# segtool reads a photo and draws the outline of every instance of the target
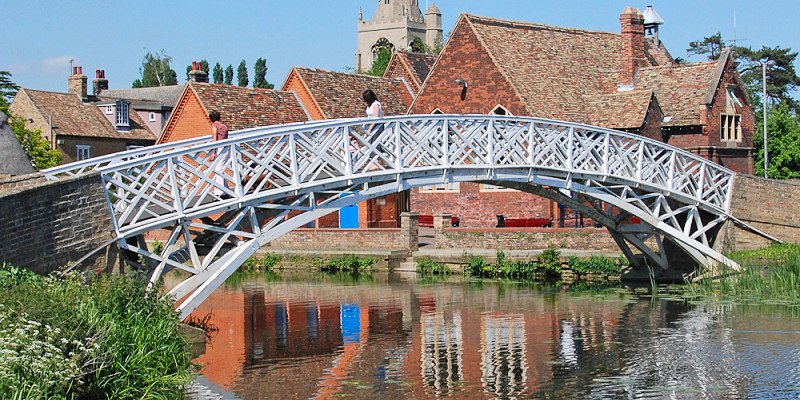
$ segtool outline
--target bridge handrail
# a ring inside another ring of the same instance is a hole
[[[46,169],[41,171],[47,180],[56,180],[72,176],[76,176],[110,166],[116,165],[134,159],[146,158],[153,155],[164,154],[169,151],[186,149],[194,147],[200,144],[211,142],[211,134],[203,136],[134,149],[90,158]],[[248,128],[229,132],[229,138],[243,137],[254,132],[264,133],[265,130],[279,130],[285,127],[298,126],[312,126],[319,123],[319,121],[303,121],[299,122],[265,127]],[[341,119],[342,122],[350,119]]]
[[[330,180],[401,173],[410,170],[480,167],[492,170],[513,167],[558,170],[564,173],[619,179],[660,190],[724,213],[728,211],[733,171],[676,147],[638,135],[587,125],[539,118],[489,115],[440,115],[408,115],[371,119],[334,120],[258,128],[242,131],[224,141],[212,142],[206,139],[181,147],[162,147],[163,152],[146,154],[139,157],[119,157],[117,162],[99,166],[110,201],[114,201],[114,219],[118,230],[141,226],[148,217],[157,218],[162,210],[172,215],[184,215],[208,206],[204,199],[213,198],[214,175],[223,175],[227,185],[235,186],[227,195],[234,197],[248,195],[250,199]],[[213,154],[227,148],[225,173],[212,172],[217,166]],[[253,181],[241,182],[248,175],[273,179],[269,188]],[[384,127],[371,138],[365,132],[370,124]],[[508,146],[513,140],[520,141],[518,147]],[[134,213],[128,207],[145,207]],[[254,156],[266,158],[260,164]],[[213,200],[223,202],[222,196]]]

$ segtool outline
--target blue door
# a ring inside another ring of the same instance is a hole
[[[353,204],[353,205],[339,209],[339,227],[344,229],[349,228],[354,229],[358,228],[358,204]],[[344,197],[350,193],[343,193],[341,196]]]

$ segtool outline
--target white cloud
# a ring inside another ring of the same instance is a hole
[[[13,75],[34,74],[45,76],[66,76],[70,74],[70,60],[73,60],[73,65],[80,65],[80,61],[77,56],[64,55],[40,60],[33,60],[17,63],[10,65],[8,69]]]

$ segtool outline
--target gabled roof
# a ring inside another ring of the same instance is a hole
[[[7,115],[0,111],[0,175],[21,175],[36,172],[22,147],[7,122]]]
[[[198,102],[203,111],[203,125],[207,123],[210,131],[210,121],[207,116],[210,111],[220,111],[223,121],[230,130],[237,130],[272,125],[308,121],[308,114],[294,94],[270,89],[254,88],[217,84],[191,82],[186,84],[183,94],[170,117],[157,143],[162,143],[186,138],[170,139],[175,133],[175,128],[180,118],[197,118],[196,115],[184,115],[183,111],[190,102]],[[190,137],[200,134],[207,134],[207,132],[193,132]],[[178,136],[186,134],[179,131]]]
[[[151,87],[124,89],[107,90],[100,92],[99,99],[125,99],[134,101],[139,100],[158,102],[170,108],[174,108],[178,101],[185,87],[185,83],[181,85],[175,85],[156,87]]]
[[[227,85],[190,82],[187,89],[193,91],[207,113],[215,110],[221,113],[229,129],[236,130],[271,125],[307,121],[308,115],[294,94],[270,89],[242,87]]]
[[[645,88],[655,91],[660,105],[666,117],[671,117],[663,126],[684,126],[701,124],[701,113],[705,111],[705,97],[710,85],[717,86],[712,80],[712,74],[718,62],[702,62],[689,65],[647,67],[639,69],[634,80],[634,88]]]
[[[130,131],[117,131],[112,124],[101,112],[96,105],[89,103],[83,103],[75,94],[43,91],[24,88],[17,95],[26,95],[45,119],[52,117],[53,130],[60,135],[121,139],[150,140],[156,140],[154,136],[135,112],[129,113],[130,125]]]
[[[637,129],[642,127],[651,102],[656,102],[656,106],[658,105],[654,93],[649,90],[631,90],[602,95],[587,96],[583,99],[587,105],[589,123],[593,125],[607,127],[613,127],[617,129]]]
[[[390,77],[391,71],[396,68],[403,68],[407,73],[407,75],[414,81],[409,83],[418,90],[427,77],[436,60],[437,56],[432,54],[396,51],[390,60],[384,77]]]
[[[377,77],[316,69],[312,68],[294,67],[290,73],[284,85],[284,90],[294,74],[298,77],[318,108],[326,119],[364,117],[366,107],[362,99],[362,92],[369,88],[375,92],[382,105],[384,115],[396,115],[405,114],[412,101],[412,94],[406,83],[401,79]]]

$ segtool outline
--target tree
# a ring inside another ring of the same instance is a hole
[[[237,70],[237,78],[238,86],[242,87],[246,87],[249,83],[248,73],[245,60],[241,60]]]
[[[411,52],[430,54],[438,55],[442,49],[442,40],[441,35],[438,35],[434,41],[434,45],[430,46],[424,42],[418,37],[414,37],[411,43],[410,48]]]
[[[25,122],[24,118],[12,115],[9,119],[10,126],[20,144],[28,156],[34,167],[38,170],[54,167],[60,164],[61,160],[61,154],[59,150],[50,148],[50,144],[48,140],[42,136],[41,129],[31,130],[25,128]]]
[[[220,64],[221,63],[216,63],[213,69],[213,75],[214,83],[217,84],[222,84],[224,81],[223,70]]]
[[[686,50],[688,55],[706,55],[709,61],[718,59],[725,45],[720,32],[719,31],[710,37],[706,37],[699,41],[694,41],[689,43],[689,48]]]
[[[226,68],[224,72],[224,84],[228,85],[232,85],[233,73],[233,68],[231,64],[229,64]]]
[[[1,111],[7,114],[8,110],[9,103],[13,98],[16,94],[19,86],[14,83],[11,79],[11,73],[8,71],[0,71],[0,111]]]
[[[391,58],[392,52],[388,47],[383,47],[379,49],[379,50],[376,58],[371,68],[363,73],[374,76],[383,76],[386,69]]]
[[[268,82],[265,77],[267,72],[267,67],[265,59],[261,58],[258,58],[255,63],[254,70],[255,70],[254,77],[253,87],[262,88],[273,89],[274,85]]]
[[[770,112],[767,119],[768,133],[768,177],[776,179],[800,179],[800,120],[797,114],[793,112],[787,102],[783,102]],[[757,150],[754,155],[754,171],[756,175],[764,176],[763,141],[763,123],[757,126],[757,132],[754,138],[754,146]]]
[[[142,65],[139,70],[141,77],[133,82],[133,88],[175,85],[177,84],[177,74],[171,67],[172,58],[166,55],[162,49],[160,53],[153,54],[148,50],[142,61]]]

